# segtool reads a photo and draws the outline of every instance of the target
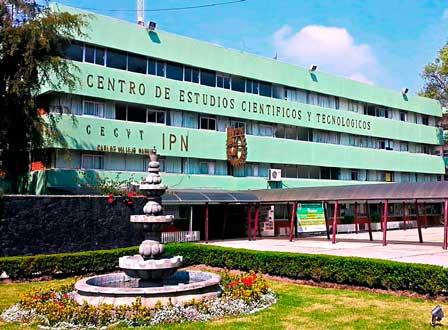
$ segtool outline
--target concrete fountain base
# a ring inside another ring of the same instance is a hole
[[[114,273],[103,275],[90,277],[79,281],[75,284],[76,292],[74,297],[77,302],[81,304],[85,302],[92,305],[111,304],[116,306],[123,305],[129,305],[136,301],[136,297],[140,297],[142,305],[148,307],[154,307],[159,300],[162,304],[174,303],[185,303],[194,299],[199,300],[204,298],[208,299],[221,295],[221,289],[219,285],[220,276],[215,274],[205,272],[193,271],[179,271],[167,279],[156,281],[145,281],[129,277],[124,273]]]

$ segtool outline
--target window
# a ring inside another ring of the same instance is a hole
[[[259,94],[262,96],[271,97],[272,93],[272,86],[270,83],[260,82],[259,85]]]
[[[104,168],[104,164],[103,155],[95,154],[82,154],[81,165],[82,169],[102,169]]]
[[[145,123],[147,122],[147,113],[146,108],[137,106],[128,106],[128,110],[127,115],[128,121],[138,122]]]
[[[94,46],[88,45],[85,46],[84,55],[84,61],[90,63],[101,65],[104,65],[105,57],[105,49],[103,48],[99,48]]]
[[[222,88],[226,89],[230,89],[230,76],[221,74],[218,74],[216,77],[216,86]]]
[[[359,179],[359,170],[355,169],[351,170],[351,180],[356,181],[360,180]]]
[[[195,83],[199,83],[199,78],[200,74],[199,69],[197,69],[189,67],[185,67],[184,72],[184,80],[187,81]]]
[[[407,122],[407,113],[403,111],[400,111],[400,120],[405,122],[406,120]]]
[[[146,57],[137,55],[128,55],[128,70],[134,72],[139,73],[146,74],[147,70],[147,61]]]
[[[155,75],[156,73],[156,60],[151,58],[148,58],[147,63],[148,68],[147,69],[147,73],[151,75]]]
[[[104,103],[100,102],[88,101],[84,101],[83,104],[83,115],[93,116],[98,117],[104,117]]]
[[[127,57],[126,53],[121,51],[108,49],[107,54],[107,67],[115,68],[117,69],[126,70],[127,66]]]
[[[127,108],[125,104],[116,104],[115,107],[115,119],[120,120],[127,120]]]
[[[164,158],[159,158],[158,161],[160,165],[160,172],[166,172],[166,163]],[[147,162],[145,158],[145,167],[147,164]]]
[[[259,128],[259,136],[268,136],[272,137],[274,135],[274,131],[272,126],[262,125],[260,125]]]
[[[216,119],[208,117],[200,117],[200,129],[212,130],[216,130]]]
[[[423,125],[427,125],[428,127],[429,123],[429,116],[425,115],[422,115],[422,123]]]
[[[259,86],[258,81],[250,80],[251,79],[246,79],[246,92],[249,93],[255,94],[259,94]]]
[[[232,77],[232,81],[231,88],[232,90],[241,92],[245,92],[245,81],[243,78],[237,77]]]
[[[381,181],[389,182],[393,182],[393,173],[391,172],[382,172],[381,175]]]
[[[246,123],[241,121],[231,121],[231,127],[236,128],[243,128],[245,132],[246,130]]]
[[[215,162],[200,162],[199,165],[199,172],[200,174],[215,175]]]
[[[183,65],[168,62],[166,65],[166,77],[170,79],[181,81],[183,81]]]
[[[444,149],[443,151],[443,155],[444,157],[448,157],[448,149]]]
[[[248,177],[254,176],[258,176],[258,165],[250,164],[246,164],[244,167],[244,172],[245,176],[250,176]]]
[[[408,142],[401,142],[400,147],[400,151],[409,151],[409,146]]]
[[[382,138],[380,141],[379,139],[379,149],[392,150],[393,150],[393,142],[391,140],[387,139],[383,140]]]
[[[154,110],[148,109],[147,118],[147,122],[162,124],[166,124],[166,120],[165,111]]]
[[[215,87],[216,85],[216,76],[215,72],[207,70],[201,70],[200,75],[201,75],[200,82],[201,85],[207,85],[205,86]]]
[[[71,60],[83,62],[83,43],[73,42],[71,44],[67,46],[64,52],[66,58]]]
[[[158,76],[165,77],[165,63],[161,61],[156,61],[156,75]]]

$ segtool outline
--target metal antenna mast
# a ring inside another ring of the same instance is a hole
[[[137,24],[144,26],[145,25],[144,16],[144,0],[137,0]]]

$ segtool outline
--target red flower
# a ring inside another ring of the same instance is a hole
[[[39,296],[34,296],[34,299],[40,301],[41,299],[41,297]]]
[[[113,204],[114,202],[114,198],[113,194],[109,194],[108,197],[109,197],[108,200],[108,204]]]
[[[233,287],[238,285],[238,282],[232,281],[234,282],[230,282],[227,286],[229,287]]]
[[[253,284],[253,279],[251,278],[242,278],[241,281],[244,285],[248,286],[252,286]]]
[[[68,299],[68,294],[63,294],[63,299]]]

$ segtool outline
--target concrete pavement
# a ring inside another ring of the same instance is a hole
[[[274,238],[259,238],[255,241],[248,241],[247,239],[216,241],[208,243],[211,245],[267,251],[292,252],[314,254],[323,254],[341,256],[350,256],[368,258],[373,258],[405,262],[440,265],[448,268],[448,251],[442,249],[443,233],[443,227],[433,227],[422,230],[424,243],[419,243],[417,229],[399,230],[388,231],[387,236],[388,242],[387,246],[382,246],[382,232],[373,232],[373,241],[369,241],[368,232],[336,235],[337,243],[333,244],[324,236],[316,236],[297,238],[292,242],[289,242],[288,237]]]

